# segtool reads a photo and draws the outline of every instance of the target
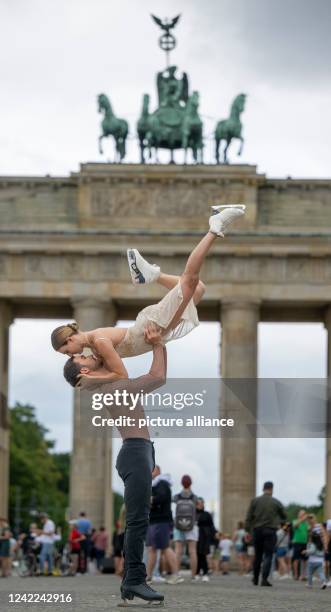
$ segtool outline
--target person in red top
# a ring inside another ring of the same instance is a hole
[[[95,556],[97,564],[97,568],[100,572],[102,568],[102,560],[104,559],[108,546],[108,535],[104,527],[100,527],[100,529],[94,533],[92,537],[92,541],[94,545],[95,551]]]
[[[85,536],[82,535],[77,529],[75,521],[70,521],[71,528],[68,539],[70,547],[70,557],[71,561],[70,570],[71,575],[75,575],[77,572],[79,560],[80,550],[80,544],[82,540]]]

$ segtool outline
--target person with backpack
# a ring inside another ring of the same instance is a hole
[[[328,541],[327,534],[323,526],[317,522],[314,514],[310,514],[307,516],[309,527],[309,537],[307,547],[305,551],[308,557],[307,569],[308,579],[307,587],[312,589],[313,583],[313,575],[316,571],[319,577],[321,585],[320,589],[324,589],[327,587],[327,583],[324,571],[324,555],[327,549]]]
[[[178,561],[178,567],[180,568],[183,551],[183,544],[187,542],[192,580],[193,582],[200,578],[196,575],[197,569],[197,553],[198,531],[196,512],[196,506],[198,498],[192,491],[191,487],[192,483],[192,478],[188,475],[183,475],[181,482],[183,488],[180,493],[174,496],[173,500],[176,505],[175,522],[175,526],[173,534],[173,538],[175,545],[175,550]]]

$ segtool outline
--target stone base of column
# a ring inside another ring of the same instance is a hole
[[[256,438],[248,430],[243,432],[242,436],[234,439],[228,438],[221,439],[221,463],[220,470],[221,474],[220,509],[222,531],[231,534],[239,521],[244,521],[250,501],[256,492]],[[222,304],[221,315],[222,332],[221,347],[221,366],[222,378],[225,384],[227,379],[247,379],[256,380],[257,374],[257,329],[259,317],[259,304],[242,299]],[[245,417],[249,416],[249,422],[254,424],[256,415],[256,395],[250,398],[250,406],[246,408],[231,390],[224,388],[221,410],[227,416],[237,420],[242,418],[247,422]]]
[[[84,400],[84,396],[77,390],[74,401],[74,437],[71,465],[70,488],[70,516],[75,519],[81,511],[85,511],[95,527],[105,526],[111,538],[113,528],[113,504],[112,481],[112,440],[107,431],[92,433],[88,435],[80,435],[80,415],[91,415],[91,406]],[[116,310],[110,299],[106,301],[87,297],[80,297],[73,300],[74,312],[74,317],[83,331],[116,324]]]
[[[223,438],[221,442],[221,494],[220,523],[222,532],[232,534],[237,527],[239,521],[244,521],[249,504],[256,491],[256,443],[255,439],[237,439]]]
[[[105,443],[105,481],[104,479],[105,486],[104,509],[104,526],[109,536],[108,553],[110,553],[112,548],[112,539],[114,515],[113,490],[112,489],[112,441],[111,432],[105,431],[106,436]]]

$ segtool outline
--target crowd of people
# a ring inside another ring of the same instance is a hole
[[[331,519],[324,523],[318,522],[315,515],[307,513],[304,509],[300,510],[297,518],[291,522],[287,521],[286,513],[282,504],[273,495],[273,482],[266,481],[263,488],[263,494],[253,499],[248,510],[245,523],[246,534],[244,538],[248,543],[252,543],[254,556],[252,566],[253,575],[252,580],[255,586],[271,587],[270,577],[278,577],[282,579],[287,579],[292,577],[296,580],[307,581],[307,588],[312,588],[314,573],[318,576],[321,588],[325,589],[331,586],[330,575],[331,549]]]
[[[148,558],[147,565],[149,578],[152,582],[165,581],[175,583],[180,581],[179,573],[183,560],[183,546],[186,546],[192,582],[200,579],[207,583],[211,574],[229,575],[230,568],[235,568],[239,575],[251,577],[254,585],[272,586],[272,578],[301,580],[306,582],[308,589],[312,587],[314,573],[319,578],[321,589],[331,587],[330,573],[331,567],[331,519],[324,524],[317,521],[315,516],[302,509],[295,520],[288,522],[283,504],[273,497],[273,483],[265,482],[262,495],[253,499],[247,512],[246,520],[239,522],[232,534],[220,532],[215,528],[212,515],[205,509],[204,500],[193,493],[191,478],[186,474],[182,479],[182,490],[172,498],[169,475],[162,475],[157,465],[153,473],[152,501],[147,542]],[[168,560],[173,551],[177,558],[177,570]],[[171,501],[176,504],[174,522],[172,522]],[[155,570],[155,558],[159,559],[159,567]],[[159,572],[163,570],[167,577],[163,577]],[[172,541],[170,546],[170,533],[172,533]]]
[[[184,580],[181,570],[185,568],[190,570],[190,579],[194,582],[198,581],[209,582],[210,576],[220,574],[226,576],[233,570],[241,576],[251,577],[254,585],[272,586],[272,579],[305,581],[308,588],[312,588],[314,575],[319,580],[321,588],[331,587],[331,519],[324,523],[318,522],[315,516],[301,509],[294,521],[288,521],[283,505],[273,497],[273,483],[265,482],[263,494],[253,499],[248,509],[245,521],[240,521],[233,533],[224,533],[217,530],[211,513],[206,510],[204,500],[193,492],[191,476],[185,475],[181,479],[182,489],[173,496],[170,474],[162,474],[159,466],[155,466],[153,473],[150,519],[146,540],[145,555],[148,582],[162,582],[179,585]],[[95,529],[83,511],[76,520],[69,521],[69,532],[65,543],[53,520],[46,514],[40,514],[40,524],[32,523],[27,533],[20,533],[16,539],[5,519],[0,519],[0,561],[1,575],[6,578],[18,567],[23,567],[22,575],[76,575],[102,572],[108,552],[112,550],[112,571],[120,577],[123,572],[123,550],[125,527],[125,508],[123,504],[111,541],[104,527]]]
[[[68,527],[68,537],[64,539],[59,528],[56,528],[54,521],[45,513],[41,514],[39,518],[39,525],[35,522],[30,524],[29,528],[26,532],[22,532],[15,538],[6,520],[0,518],[0,572],[3,577],[9,577],[13,572],[23,576],[29,576],[48,575],[46,576],[83,574],[88,571],[97,573],[102,571],[102,561],[105,557],[109,546],[109,538],[103,525],[98,529],[93,528],[91,521],[86,517],[85,512],[81,512],[79,517],[75,520],[70,520]]]

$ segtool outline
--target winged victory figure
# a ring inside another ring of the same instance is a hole
[[[169,35],[170,30],[174,28],[178,22],[180,18],[180,14],[175,17],[171,20],[168,21],[167,19],[164,21],[152,14],[151,15],[152,18],[158,26],[168,35]]]

